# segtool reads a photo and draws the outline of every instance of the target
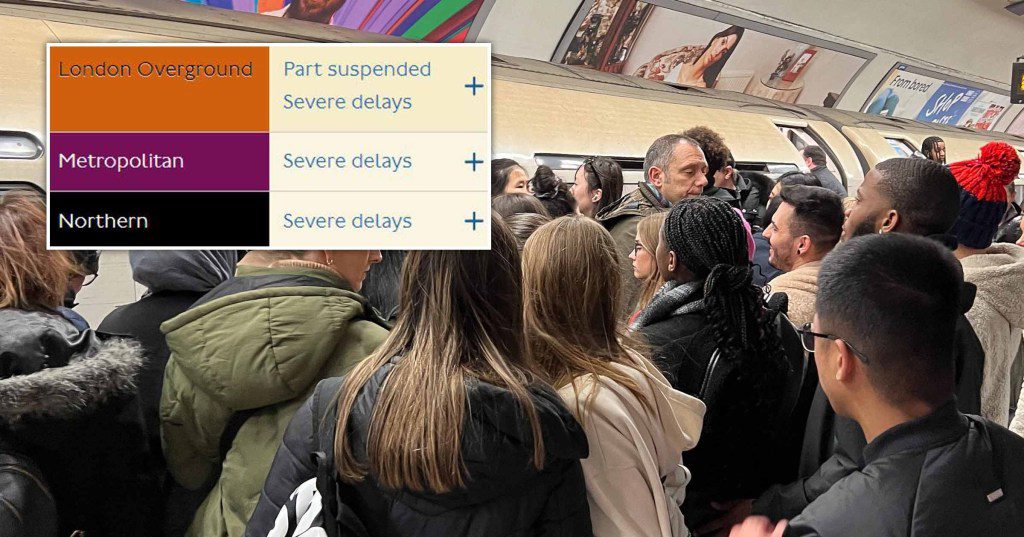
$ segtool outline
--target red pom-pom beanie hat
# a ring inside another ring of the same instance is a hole
[[[979,158],[953,163],[949,167],[960,187],[960,208],[958,218],[950,233],[956,235],[960,244],[972,248],[986,248],[990,246],[1006,209],[1007,201],[1006,187],[1016,178],[1020,170],[1021,162],[1016,150],[1006,142],[989,142],[981,148]]]

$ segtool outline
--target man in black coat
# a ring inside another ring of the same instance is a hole
[[[933,241],[904,234],[859,236],[828,255],[821,268],[815,319],[811,329],[802,333],[803,345],[814,352],[820,384],[838,414],[857,421],[868,441],[857,469],[834,484],[787,524],[773,527],[767,518],[749,520],[730,534],[739,537],[781,535],[786,537],[902,535],[916,537],[947,535],[988,537],[1019,534],[1024,525],[1024,439],[984,418],[962,414],[956,409],[954,347],[963,276],[962,269],[949,251]]]
[[[847,190],[835,175],[828,169],[826,155],[824,151],[820,146],[805,146],[802,151],[805,162],[810,169],[812,174],[821,181],[821,186],[830,190],[842,197],[847,196]]]
[[[148,289],[139,301],[116,308],[97,327],[100,332],[133,337],[142,345],[144,360],[137,379],[138,397],[150,453],[153,472],[162,475],[167,471],[161,451],[159,409],[165,367],[171,353],[159,328],[161,324],[183,312],[206,293],[233,275],[238,258],[237,251],[188,251],[166,250],[154,251],[138,250],[130,252],[129,259],[134,280]],[[195,511],[206,496],[206,491],[189,491],[166,479],[160,502],[164,526],[162,530],[163,537],[179,537],[184,535]],[[151,535],[161,535],[161,529],[152,528]]]

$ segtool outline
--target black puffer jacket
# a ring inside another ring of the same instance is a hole
[[[699,527],[719,514],[711,506],[712,501],[721,502],[760,494],[773,483],[795,477],[795,465],[781,463],[795,458],[786,452],[785,427],[770,425],[779,414],[780,404],[763,407],[759,405],[760,394],[743,389],[736,370],[726,375],[714,397],[706,393],[705,379],[717,347],[711,326],[703,309],[703,281],[685,284],[669,284],[662,288],[632,327],[652,348],[652,358],[676,389],[702,399],[707,407],[701,439],[694,449],[683,454],[683,463],[692,472],[692,479],[688,485],[683,510],[689,528]],[[780,386],[775,391],[782,392],[784,387]]]
[[[121,339],[102,339],[90,330],[80,331],[57,313],[33,312],[0,308],[0,436],[33,460],[54,498],[62,537],[80,529],[88,536],[108,537],[149,535],[153,521],[151,512],[155,483],[148,481],[144,455],[146,451],[139,409],[134,400],[134,380],[143,360],[137,344]]]
[[[863,460],[855,470],[832,486],[791,521],[785,533],[787,537],[905,536],[912,537],[954,536],[963,537],[987,537],[1021,535],[1024,524],[1024,439],[988,420],[959,413],[951,400],[928,416],[895,426],[877,437],[863,451]]]
[[[462,454],[468,477],[467,488],[443,494],[381,490],[371,476],[349,489],[355,499],[351,506],[372,536],[402,537],[581,536],[592,536],[584,479],[579,460],[588,456],[586,435],[552,389],[539,387],[531,391],[541,420],[546,456],[544,470],[536,471],[531,464],[532,444],[528,423],[517,411],[518,405],[509,391],[477,380],[467,387],[467,413],[462,438]],[[315,476],[316,470],[309,455],[314,451],[311,406],[309,401],[293,416],[245,534],[249,537],[267,536],[282,505],[298,485]],[[377,371],[357,398],[348,431],[356,440],[356,457],[364,462],[370,420],[383,382],[398,361],[397,357]],[[341,385],[341,378],[323,380],[317,389],[320,393],[335,394]],[[325,423],[336,423],[336,408],[332,408]]]

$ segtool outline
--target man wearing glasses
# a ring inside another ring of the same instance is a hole
[[[1024,507],[1024,439],[989,420],[960,413],[956,408],[954,347],[964,273],[950,252],[934,241],[905,234],[882,234],[853,239],[826,257],[820,272],[818,299],[813,325],[801,331],[804,346],[813,351],[820,384],[838,414],[856,420],[868,440],[860,466],[812,502],[795,519],[774,526],[766,517],[749,519],[729,534],[738,537],[768,536],[803,537],[817,536],[936,535],[979,536],[1014,535],[1020,532]]]
[[[80,330],[85,330],[89,328],[88,322],[78,313],[71,309],[78,305],[75,301],[78,293],[85,287],[93,283],[98,276],[100,251],[95,250],[76,250],[70,252],[74,262],[74,273],[70,275],[64,301],[64,306],[58,308],[59,313]]]

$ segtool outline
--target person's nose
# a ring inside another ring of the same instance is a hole
[[[379,249],[370,251],[370,256],[369,260],[371,264],[378,263],[382,261],[382,253]]]

